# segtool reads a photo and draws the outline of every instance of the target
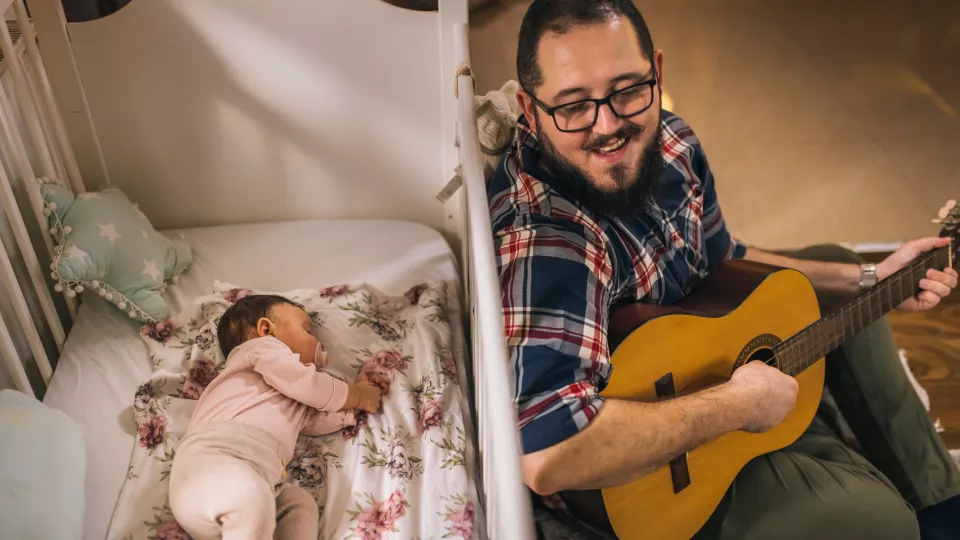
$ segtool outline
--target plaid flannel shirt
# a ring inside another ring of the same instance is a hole
[[[502,287],[504,319],[515,386],[523,453],[535,452],[561,442],[585,428],[604,405],[599,395],[612,374],[607,329],[610,307],[619,301],[634,299],[660,303],[678,302],[695,282],[724,260],[743,257],[747,248],[729,235],[724,223],[706,156],[694,133],[681,118],[664,111],[662,120],[666,168],[652,209],[626,219],[595,215],[551,186],[549,173],[541,167],[538,138],[523,121],[518,123],[515,147],[502,159],[487,189]]]

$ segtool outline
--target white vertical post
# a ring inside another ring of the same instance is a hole
[[[65,183],[68,183],[67,173],[53,134],[53,128],[50,122],[50,114],[44,107],[38,106],[36,110],[44,138],[48,145],[53,162],[55,173],[55,178]],[[24,65],[26,75],[27,85],[30,91],[30,97],[33,103],[40,105],[41,101],[34,74],[35,70],[28,64]],[[20,43],[15,46],[19,50],[25,38],[22,38]]]
[[[28,270],[32,285],[40,301],[41,307],[59,350],[61,350],[66,336],[44,278],[45,272],[41,267],[31,242],[12,190],[11,184],[4,168],[0,166],[0,201],[13,231],[20,251]],[[36,185],[27,186],[28,190],[38,191]],[[46,226],[44,222],[41,234],[47,236]],[[15,277],[12,284],[6,286],[12,289],[17,285]],[[15,293],[23,297],[18,286]],[[1,255],[6,260],[6,252]]]
[[[51,154],[46,142],[34,104],[30,98],[30,92],[20,57],[16,52],[9,30],[5,23],[0,25],[0,48],[2,48],[7,66],[13,79],[17,101],[20,108],[20,112],[32,140],[41,165],[41,170],[44,176],[52,177],[56,175]]]
[[[61,0],[29,0],[29,4],[32,27],[39,39],[38,47],[43,61],[44,71],[60,109],[64,113],[61,117],[72,148],[75,152],[81,173],[87,184],[94,182],[110,185],[109,176],[99,142],[93,125],[92,118],[67,30],[67,23]]]
[[[32,22],[28,17],[22,0],[14,0],[14,10],[22,32],[22,39],[25,44],[27,55],[33,71],[41,98],[37,101],[45,106],[54,136],[60,151],[66,173],[64,180],[68,182],[75,193],[83,193],[85,189],[73,147],[68,137],[64,123],[58,109],[42,60],[37,44],[36,33]]]
[[[42,268],[34,250],[12,191],[11,183],[5,172],[0,168],[3,175],[0,184],[0,200],[11,224],[18,246],[27,266],[32,283],[40,300],[42,309],[50,327],[59,350],[61,350],[66,337],[45,281],[46,272]],[[54,256],[53,243],[47,231],[49,225],[43,214],[43,202],[39,192],[37,179],[34,175],[24,144],[14,120],[13,110],[4,92],[0,88],[0,126],[8,144],[27,192],[35,217],[38,221],[44,242],[50,257]],[[74,299],[66,298],[71,315],[76,314],[76,304]]]
[[[442,146],[439,150],[442,182],[446,183],[453,178],[460,161],[457,145],[457,97],[452,91],[457,82],[444,75],[439,81],[441,92],[439,105],[443,122],[441,126]],[[454,73],[460,61],[454,45],[455,24],[468,22],[468,0],[441,0],[438,4],[440,31],[440,67],[443,74]],[[448,237],[455,239],[451,243],[466,278],[465,248],[466,236],[463,197],[455,196],[449,198],[444,205],[445,227]],[[469,287],[464,286],[464,294],[469,296]]]
[[[2,357],[14,379],[18,390],[31,396],[36,397],[23,366],[20,361],[14,344],[2,315],[0,315],[0,357]]]
[[[8,256],[4,245],[0,241],[0,282],[9,293],[17,318],[26,337],[31,351],[43,377],[44,382],[48,383],[52,375],[52,369],[37,329],[35,325],[25,298],[19,285],[11,262]]]
[[[535,539],[529,492],[522,480],[519,443],[516,430],[517,421],[513,395],[513,380],[508,369],[508,351],[503,322],[500,281],[495,259],[491,223],[477,129],[473,78],[462,74],[458,80],[458,129],[466,204],[470,252],[468,272],[473,276],[474,293],[471,302],[475,308],[476,333],[472,336],[478,356],[473,358],[479,374],[477,400],[488,532],[490,539]],[[458,61],[469,65],[468,32],[466,23],[457,23],[453,31]]]

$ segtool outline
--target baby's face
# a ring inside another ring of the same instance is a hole
[[[271,310],[269,318],[273,325],[272,335],[285,344],[295,353],[299,354],[301,363],[307,364],[314,363],[317,356],[318,342],[312,333],[313,327],[313,321],[305,311],[295,306],[288,304],[275,305]]]

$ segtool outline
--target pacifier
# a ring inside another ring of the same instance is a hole
[[[314,364],[321,367],[325,366],[327,362],[327,353],[325,349],[322,344],[318,340],[317,346],[315,351]]]

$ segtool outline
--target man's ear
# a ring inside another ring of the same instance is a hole
[[[658,86],[662,92],[664,86],[663,57],[663,50],[657,49],[654,54],[653,65],[656,69],[657,81]]]
[[[519,88],[516,95],[518,103],[522,110],[524,116],[530,129],[536,133],[537,129],[536,117],[535,116],[536,110],[536,105],[533,101],[532,97],[523,89]]]
[[[257,321],[256,332],[258,337],[263,337],[273,335],[274,330],[274,326],[272,322],[268,318],[262,317]]]

